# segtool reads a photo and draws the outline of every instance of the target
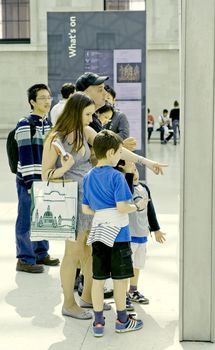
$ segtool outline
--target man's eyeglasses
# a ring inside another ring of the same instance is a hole
[[[45,101],[46,100],[51,101],[54,99],[51,97],[38,97],[37,100]]]

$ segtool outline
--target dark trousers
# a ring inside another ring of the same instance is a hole
[[[148,130],[148,142],[150,140],[152,132],[153,132],[153,127],[149,127]]]
[[[161,142],[164,141],[164,134],[165,130],[163,126],[161,126],[160,129],[160,140]]]
[[[170,132],[168,136],[166,137],[165,141],[169,142],[168,141],[173,137],[173,132]]]
[[[18,214],[16,222],[16,257],[22,261],[28,264],[35,264],[37,259],[42,259],[48,255],[49,244],[47,240],[31,242],[30,237],[30,228],[31,206],[31,196],[28,192],[26,185],[21,184],[18,178],[16,182],[17,187],[18,201]]]
[[[170,132],[168,136],[164,139],[164,135],[165,131],[164,127],[160,127],[160,141],[162,142],[166,141],[167,143],[173,136],[173,132]]]
[[[177,136],[177,129],[180,137],[180,132],[179,121],[177,120],[175,120],[172,122],[173,130],[174,144],[176,144]]]

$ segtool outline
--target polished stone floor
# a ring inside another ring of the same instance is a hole
[[[0,350],[94,350],[122,349],[126,350],[134,349],[139,350],[190,349],[215,349],[215,345],[208,343],[178,343],[178,307],[179,233],[178,222],[179,200],[179,159],[180,145],[174,146],[170,144],[164,145],[154,142],[148,145],[148,158],[157,160],[170,164],[163,176],[156,176],[148,172],[147,177],[162,231],[166,233],[166,243],[162,246],[156,243],[152,237],[148,244],[148,253],[145,270],[141,276],[140,289],[150,300],[150,304],[145,306],[136,305],[138,316],[144,320],[144,329],[128,334],[118,334],[114,333],[115,312],[114,303],[111,311],[105,313],[106,319],[106,325],[105,336],[100,339],[95,339],[92,334],[91,321],[81,321],[61,316],[62,295],[59,274],[59,267],[46,268],[45,273],[37,275],[16,272],[14,225],[16,217],[17,204],[15,184],[15,176],[9,172],[5,151],[5,140],[0,140],[1,153],[0,162],[0,231],[1,235],[0,254],[0,273],[1,277],[0,290]],[[64,247],[64,242],[50,242],[50,255],[62,258]]]

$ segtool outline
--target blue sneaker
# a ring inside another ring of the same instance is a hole
[[[104,334],[104,324],[98,323],[97,324],[93,323],[93,332],[95,337],[102,337]]]
[[[115,327],[115,331],[118,333],[123,333],[138,330],[142,328],[143,326],[143,321],[136,319],[131,315],[128,315],[128,320],[126,321],[128,322],[122,323],[118,320],[116,322]]]

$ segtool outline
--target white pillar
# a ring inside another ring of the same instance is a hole
[[[214,120],[214,97],[215,88],[214,84],[215,78],[214,72],[215,66],[214,46],[215,34],[215,0],[181,0],[182,22],[182,43],[181,70],[182,74],[181,85],[181,116],[183,135],[181,142],[182,155],[181,168],[181,218],[180,222],[181,230],[180,279],[180,340],[214,341],[214,306],[215,294],[214,289],[215,271],[214,267],[215,247],[215,227],[214,223],[215,211],[215,197],[214,193],[215,183],[215,152],[214,137],[215,133]]]

